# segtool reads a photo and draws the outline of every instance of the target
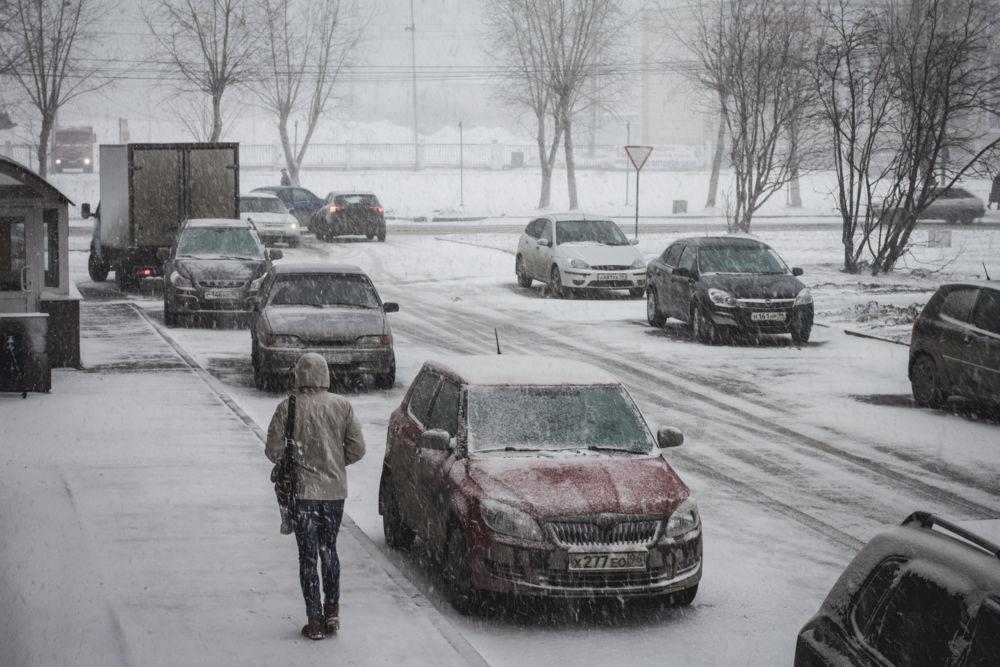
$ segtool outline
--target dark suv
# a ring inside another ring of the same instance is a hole
[[[1000,664],[1000,546],[977,534],[923,511],[911,514],[902,525],[873,538],[853,560],[830,591],[817,614],[804,626],[797,637],[794,665],[800,667],[854,666],[861,667],[995,667]]]
[[[334,237],[349,235],[364,235],[370,240],[377,237],[380,242],[385,240],[386,230],[384,209],[377,198],[372,192],[332,192],[328,194],[322,205],[310,219],[309,228],[319,240],[331,241]]]
[[[945,284],[939,288],[914,322],[910,348],[908,373],[916,404],[927,407],[941,407],[951,395],[1000,404],[1000,284],[988,280]]]

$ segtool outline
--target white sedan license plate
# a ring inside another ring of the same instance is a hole
[[[591,554],[573,553],[569,554],[570,559],[569,564],[569,570],[613,570],[646,569],[647,552],[629,552],[627,553],[601,553]]]
[[[205,293],[205,299],[228,300],[237,300],[240,296],[240,292],[236,290],[207,290]]]
[[[783,311],[778,311],[776,312],[757,312],[751,313],[751,321],[785,321],[786,317],[786,313]]]
[[[335,352],[333,353],[324,353],[323,356],[327,363],[349,363],[351,360],[351,355],[348,353],[339,353]]]
[[[602,281],[623,281],[627,279],[626,274],[598,274],[597,280]]]

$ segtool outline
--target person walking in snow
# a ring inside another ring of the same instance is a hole
[[[290,178],[287,172],[287,168],[281,168],[281,175],[280,186],[290,186],[291,184]]]
[[[295,473],[294,500],[289,510],[298,547],[300,583],[305,602],[308,622],[302,629],[303,636],[317,640],[339,629],[340,566],[336,543],[347,495],[346,467],[360,460],[365,455],[365,445],[360,424],[349,401],[343,397],[329,392],[329,371],[325,359],[316,353],[307,353],[298,360],[294,371],[297,393],[295,397],[293,458]],[[265,455],[276,464],[285,452],[285,425],[289,410],[289,398],[277,405],[268,429]],[[321,567],[325,604],[321,604],[317,560]]]
[[[992,186],[988,201],[987,208],[988,210],[995,202],[1000,210],[1000,169],[992,180]]]

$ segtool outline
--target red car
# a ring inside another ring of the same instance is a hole
[[[661,455],[663,449],[680,445],[684,437],[677,429],[663,428],[654,437],[628,392],[615,377],[591,365],[567,360],[491,355],[426,362],[390,420],[379,493],[379,508],[388,545],[408,549],[417,535],[441,557],[450,600],[458,611],[468,613],[486,591],[560,597],[666,596],[683,605],[694,599],[702,573],[702,530],[697,506],[688,488]]]

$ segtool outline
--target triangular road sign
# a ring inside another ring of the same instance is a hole
[[[640,171],[653,149],[651,146],[626,146],[625,150],[630,160],[637,171]]]

